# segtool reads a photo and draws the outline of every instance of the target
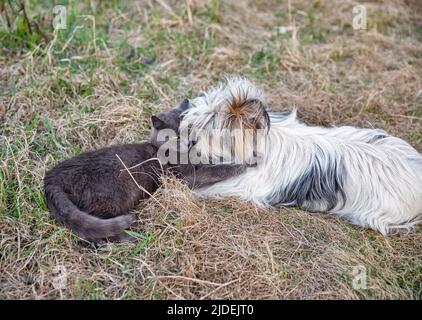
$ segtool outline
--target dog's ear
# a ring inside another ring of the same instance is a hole
[[[165,122],[158,117],[156,116],[152,116],[151,119],[152,125],[155,129],[160,130],[164,128],[165,126]]]
[[[261,101],[262,107],[262,114],[259,119],[256,123],[256,129],[265,129],[269,130],[271,124],[269,115],[267,111],[266,112],[266,107],[262,103]]]
[[[189,107],[189,101],[188,99],[184,99],[181,103],[179,107],[179,108],[182,112],[188,109]]]

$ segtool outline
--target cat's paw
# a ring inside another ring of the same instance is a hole
[[[246,164],[247,168],[253,168],[257,167],[258,163],[256,162],[252,163],[251,164],[249,163]]]
[[[233,166],[233,167],[237,174],[241,174],[245,172],[248,167],[248,165],[246,164],[236,164],[234,165]]]

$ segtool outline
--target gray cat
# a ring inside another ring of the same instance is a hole
[[[181,113],[189,107],[189,100],[184,100],[179,107],[152,117],[153,129],[148,143],[117,145],[81,154],[64,161],[46,173],[44,180],[45,197],[48,207],[55,219],[81,237],[94,243],[101,242],[107,239],[111,241],[122,241],[133,240],[124,231],[136,220],[134,215],[129,213],[141,200],[146,198],[159,187],[159,176],[162,171],[159,162],[154,160],[148,161],[132,170],[131,173],[136,183],[125,169],[117,154],[126,166],[130,168],[156,156],[161,143],[157,141],[157,130],[171,129],[178,133]],[[204,165],[182,164],[176,165],[166,164],[163,172],[171,172],[188,183],[191,188],[212,184],[240,174],[246,170],[246,165]],[[147,191],[147,193],[140,189],[137,184]]]

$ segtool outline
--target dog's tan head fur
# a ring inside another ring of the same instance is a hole
[[[181,125],[181,130],[194,129],[197,140],[196,148],[205,157],[215,159],[235,160],[237,162],[252,162],[257,150],[259,136],[268,131],[270,124],[269,117],[265,107],[262,91],[245,78],[241,77],[226,77],[223,82],[207,91],[200,97],[191,100],[191,107],[185,112]]]

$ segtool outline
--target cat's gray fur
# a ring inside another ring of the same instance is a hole
[[[135,216],[128,212],[136,206],[140,200],[145,199],[159,187],[159,176],[162,171],[159,162],[154,160],[145,163],[131,170],[131,174],[138,184],[149,193],[145,193],[137,186],[116,155],[117,154],[128,168],[155,157],[160,144],[156,138],[156,131],[167,128],[178,132],[181,113],[188,108],[189,103],[186,99],[179,107],[152,117],[153,129],[148,143],[117,145],[81,154],[64,161],[46,173],[44,180],[45,196],[47,204],[54,218],[81,237],[89,241],[98,242],[108,239],[112,241],[127,240],[128,236],[124,231],[136,220]],[[245,169],[245,165],[194,165],[190,164],[176,165],[164,165],[164,172],[171,172],[180,178],[186,181],[191,188],[212,184],[242,173]]]

